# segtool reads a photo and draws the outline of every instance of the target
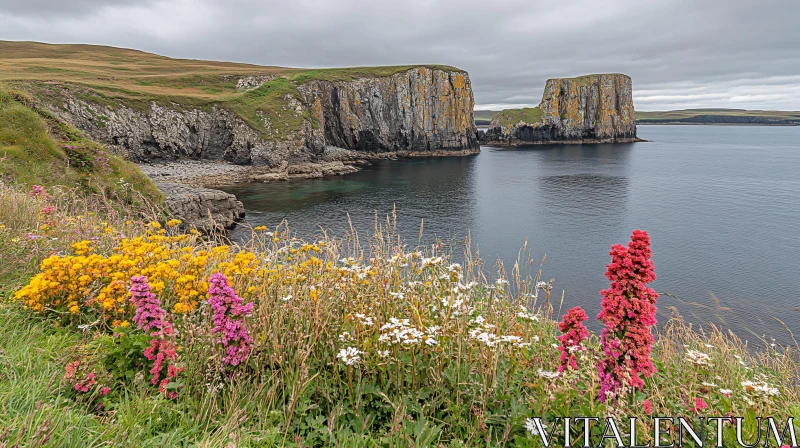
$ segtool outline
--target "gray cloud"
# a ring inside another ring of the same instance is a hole
[[[404,2],[372,0],[307,0],[287,1],[243,0],[81,1],[39,0],[24,2],[0,0],[0,39],[37,40],[51,42],[81,42],[130,47],[174,57],[210,59],[302,67],[430,63],[452,64],[470,71],[478,107],[538,104],[546,78],[604,72],[623,72],[633,77],[636,107],[642,110],[697,107],[728,107],[800,110],[800,33],[796,29],[796,20],[800,15],[800,0],[732,0],[718,1],[674,0],[573,0],[569,2],[530,0],[408,0]]]
[[[31,16],[40,18],[44,18],[70,16],[80,16],[87,13],[104,9],[139,4],[152,4],[155,0],[116,0],[112,1],[102,0],[71,0],[67,1],[47,0],[0,0],[0,10],[7,14],[18,16]]]

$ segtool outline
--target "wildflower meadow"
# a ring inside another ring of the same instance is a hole
[[[220,235],[204,235],[160,215],[122,211],[54,189],[21,190],[1,185],[0,236],[4,263],[0,268],[0,320],[0,446],[324,446],[543,446],[533,417],[541,417],[548,426],[557,416],[637,417],[644,444],[652,441],[653,416],[746,416],[745,438],[752,441],[758,433],[755,416],[800,417],[799,347],[747,346],[734,335],[710,327],[701,332],[685,324],[676,313],[668,322],[655,322],[658,294],[647,285],[657,276],[647,232],[634,230],[628,243],[611,247],[607,274],[609,288],[597,293],[601,314],[589,317],[580,306],[561,312],[563,297],[554,280],[542,278],[541,264],[523,255],[511,268],[478,259],[466,243],[464,255],[449,253],[446,245],[406,246],[394,233],[392,221],[378,222],[372,231],[306,241],[294,237],[285,223],[276,228],[256,227],[249,241],[233,244]],[[556,436],[581,441],[586,435],[583,427]],[[737,433],[729,424],[721,436],[734,446]],[[596,318],[604,328],[593,335],[585,325]],[[589,429],[596,438],[604,433],[600,424]]]

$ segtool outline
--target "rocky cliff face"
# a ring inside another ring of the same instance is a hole
[[[298,88],[311,109],[313,118],[323,130],[326,143],[337,147],[366,151],[403,151],[460,150],[478,148],[473,117],[474,100],[469,77],[465,72],[452,72],[421,67],[387,77],[362,79],[342,82],[318,81],[307,82]]]
[[[363,152],[405,151],[410,152],[434,151],[474,152],[478,147],[473,118],[473,95],[469,78],[466,72],[420,67],[385,76],[341,81],[309,80],[296,85],[296,93],[285,95],[282,110],[298,119],[299,127],[281,132],[281,137],[271,136],[269,117],[263,116],[267,131],[258,131],[222,104],[202,110],[175,104],[165,106],[152,103],[145,109],[128,107],[122,102],[112,105],[93,101],[90,95],[62,88],[57,96],[61,101],[50,106],[53,112],[98,140],[126,151],[132,159],[139,161],[190,159],[224,160],[238,164],[275,166],[288,166],[322,160],[328,148],[336,147]],[[247,77],[238,83],[244,90],[270,80]]]
[[[517,144],[558,142],[567,143],[636,141],[636,123],[632,97],[632,82],[629,76],[618,74],[601,74],[564,79],[551,79],[547,81],[540,105],[524,114],[514,111],[503,111],[495,115],[488,131],[482,135],[482,141],[495,144]]]

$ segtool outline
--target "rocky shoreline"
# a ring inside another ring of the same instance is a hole
[[[367,153],[336,148],[327,150],[324,156],[318,162],[305,162],[293,164],[283,163],[276,167],[249,165],[238,165],[222,161],[206,160],[178,160],[138,164],[141,171],[157,183],[175,183],[193,187],[212,188],[244,183],[287,181],[294,179],[317,178],[354,173],[376,161],[404,158],[460,156],[479,154],[480,149],[415,151],[400,151]]]
[[[138,164],[140,170],[152,179],[165,196],[165,204],[172,215],[182,220],[184,226],[193,227],[205,232],[220,231],[233,228],[245,215],[244,205],[234,195],[214,188],[243,183],[286,181],[294,179],[317,178],[354,173],[378,160],[392,160],[402,158],[456,156],[465,156],[479,153],[480,149],[416,151],[399,151],[375,153],[368,153],[337,148],[328,148],[321,161],[292,164],[284,163],[277,167],[232,164],[227,162],[210,160],[178,160]]]

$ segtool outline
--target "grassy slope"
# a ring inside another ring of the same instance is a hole
[[[515,124],[520,122],[533,123],[540,121],[542,114],[541,110],[538,106],[534,108],[507,109],[497,113],[493,118],[495,118],[503,125]]]
[[[82,193],[97,194],[131,203],[138,203],[141,195],[150,200],[159,200],[161,195],[149,179],[141,173],[135,165],[108,152],[100,145],[84,137],[81,132],[52,116],[49,112],[35,108],[34,101],[24,93],[0,85],[0,174],[2,181],[30,188],[34,185],[77,187]]]
[[[278,129],[282,137],[284,129],[295,130],[303,117],[295,117],[293,111],[284,111],[286,94],[298,97],[297,86],[310,80],[346,81],[362,77],[389,76],[418,66],[363,67],[323,69],[302,69],[223,62],[174,59],[134,50],[92,45],[57,45],[29,42],[0,41],[0,81],[24,84],[25,88],[44,98],[54,96],[52,85],[66,84],[79,90],[78,98],[113,107],[121,103],[138,110],[146,109],[152,101],[161,104],[177,103],[185,107],[207,109],[214,104],[220,104],[234,111],[258,131],[265,131],[262,115],[270,119],[273,129]],[[271,76],[277,77],[258,88],[243,92],[236,89],[237,80],[244,76]],[[421,65],[425,67],[461,71],[454,67],[439,65]]]

